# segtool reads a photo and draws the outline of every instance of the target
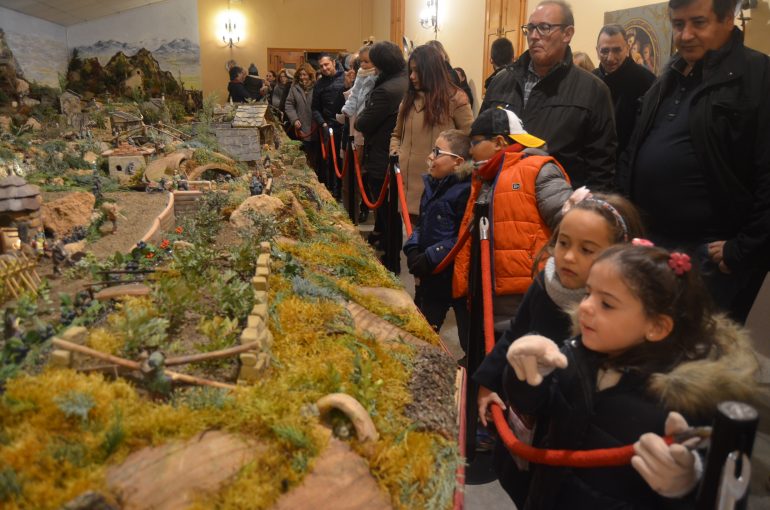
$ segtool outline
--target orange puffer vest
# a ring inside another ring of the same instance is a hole
[[[524,294],[532,281],[532,265],[536,256],[549,239],[551,232],[539,213],[536,194],[536,181],[541,168],[549,162],[556,164],[567,180],[567,173],[553,157],[523,154],[521,145],[516,144],[507,148],[474,173],[470,198],[459,230],[463,233],[473,218],[473,207],[484,183],[492,181],[493,190],[490,202],[490,237],[493,255],[492,261],[493,289],[495,295]],[[455,259],[453,279],[453,296],[457,298],[467,295],[471,244],[469,238]]]

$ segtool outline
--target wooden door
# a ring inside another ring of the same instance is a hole
[[[296,69],[302,64],[306,62],[305,50],[301,49],[268,48],[268,70],[275,72],[277,74],[282,68],[291,69]]]
[[[402,40],[404,33],[404,26],[405,0],[391,0],[391,12],[390,35],[390,41],[402,48]]]
[[[511,40],[514,46],[514,53],[518,56],[526,50],[526,39],[521,32],[520,26],[526,22],[527,0],[486,0],[486,14],[484,60],[484,80],[494,71],[490,59],[490,47],[497,38],[506,37]]]

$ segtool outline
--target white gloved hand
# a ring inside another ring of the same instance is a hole
[[[347,118],[346,115],[339,113],[337,114],[335,114],[335,118],[339,124],[345,124]]]
[[[533,386],[539,385],[545,376],[549,374],[556,368],[566,368],[568,364],[566,356],[560,352],[559,348],[551,339],[538,335],[526,335],[514,341],[509,348],[507,354],[507,360],[513,368],[519,380],[524,381]]]
[[[591,192],[586,186],[582,186],[574,191],[563,205],[562,210],[562,214],[565,214],[576,204],[587,198],[591,198],[592,196]]]
[[[699,457],[684,446],[680,444],[667,445],[661,437],[652,433],[642,435],[634,445],[636,455],[632,457],[631,464],[650,486],[654,490],[664,497],[673,498],[683,497],[692,491],[698,482],[703,470]],[[681,414],[674,412],[670,412],[666,420],[665,427],[665,434],[670,435],[688,430],[688,424]]]

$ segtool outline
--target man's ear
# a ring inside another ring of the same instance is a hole
[[[573,25],[564,28],[564,36],[563,40],[568,44],[570,43],[572,38],[573,38],[575,31],[575,29]]]
[[[648,330],[645,335],[645,339],[651,342],[655,342],[663,340],[669,336],[674,326],[674,321],[672,317],[666,314],[661,314],[653,318],[648,321]]]

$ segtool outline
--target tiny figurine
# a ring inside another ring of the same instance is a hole
[[[250,183],[249,187],[251,196],[260,195],[263,193],[264,186],[261,177],[258,172],[254,174],[253,173]]]
[[[158,185],[159,185],[161,191],[165,191],[167,188],[168,181],[167,180],[165,177],[166,176],[162,176],[159,181]]]
[[[100,178],[98,174],[98,170],[94,164],[93,173],[93,177],[92,192],[95,198],[95,203],[100,205],[103,200],[102,187]]]
[[[61,266],[66,262],[67,258],[67,254],[62,241],[57,239],[53,245],[51,252],[52,259],[53,265],[53,276],[55,277],[61,275]]]
[[[19,320],[16,316],[14,308],[10,307],[5,309],[4,318],[4,339],[9,342],[11,338],[20,336]]]
[[[101,206],[101,210],[105,216],[105,220],[112,222],[112,234],[116,233],[118,224],[117,221],[119,216],[122,219],[128,219],[123,215],[121,214],[119,206],[115,203],[103,203]]]
[[[44,232],[39,232],[35,239],[35,250],[38,257],[39,258],[43,257],[45,253],[46,241]]]

